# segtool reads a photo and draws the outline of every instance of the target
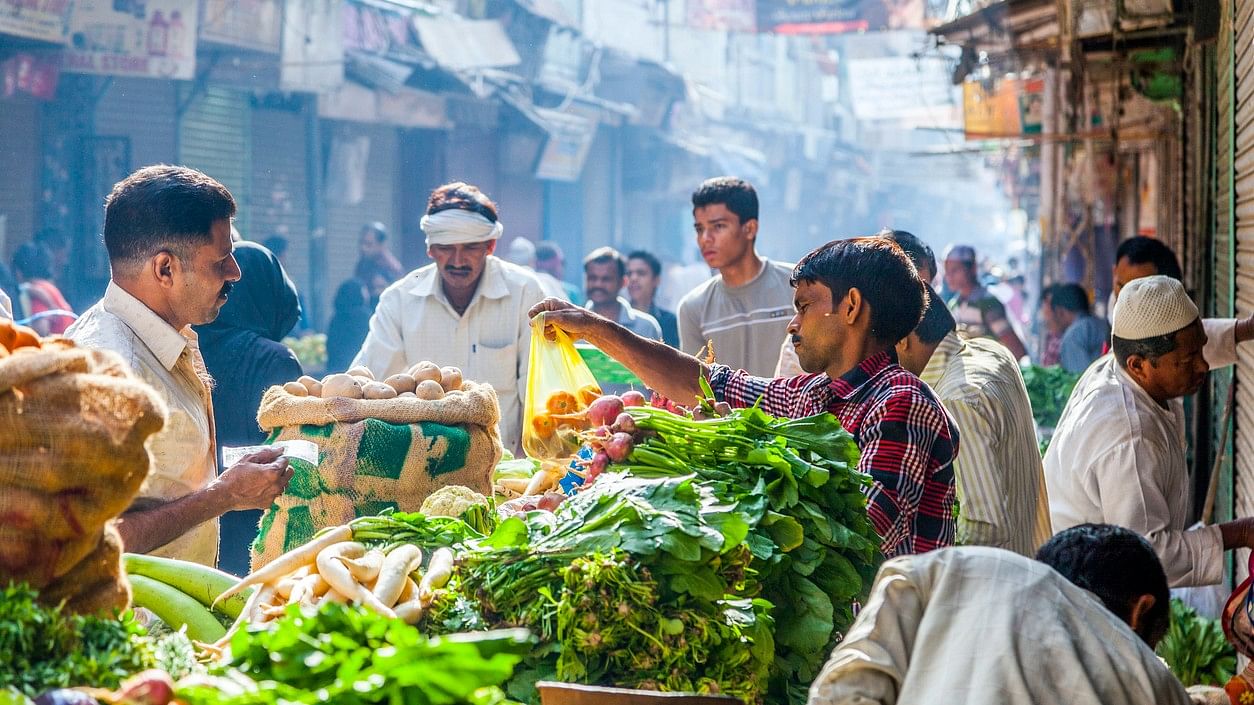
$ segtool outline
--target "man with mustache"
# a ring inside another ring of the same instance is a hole
[[[1191,507],[1186,453],[1185,416],[1182,398],[1198,391],[1210,370],[1203,352],[1207,339],[1198,310],[1179,281],[1163,274],[1133,279],[1122,288],[1112,316],[1113,356],[1103,357],[1089,368],[1064,410],[1044,460],[1045,473],[1053,530],[1057,532],[1082,523],[1108,523],[1123,526],[1144,535],[1159,555],[1172,587],[1192,587],[1217,584],[1223,576],[1223,551],[1254,546],[1254,518],[1243,518],[1219,525],[1187,529]]]
[[[521,448],[522,400],[525,396],[531,330],[527,313],[531,306],[545,297],[538,278],[525,268],[504,261],[493,254],[505,228],[499,219],[496,204],[476,187],[459,181],[438,187],[432,192],[421,227],[427,238],[427,250],[434,263],[411,272],[385,290],[370,321],[370,330],[352,365],[367,366],[379,380],[402,371],[423,360],[461,368],[466,379],[490,383],[496,391],[501,411],[500,432],[503,445],[517,452]]]
[[[80,346],[117,351],[133,370],[162,395],[169,409],[165,427],[147,442],[154,462],[135,504],[120,516],[117,526],[127,552],[156,554],[214,566],[219,549],[218,517],[232,510],[267,509],[293,473],[279,449],[259,450],[218,474],[211,396],[212,385],[191,326],[213,322],[241,274],[232,252],[231,222],[236,206],[227,188],[194,169],[164,165],[144,167],[117,184],[105,201],[104,239],[110,262],[111,280],[102,300],[87,310],[66,333]]]
[[[638,335],[655,340],[662,340],[661,327],[657,320],[648,313],[634,309],[628,301],[617,293],[626,285],[626,260],[618,251],[610,247],[601,247],[592,251],[584,260],[585,280],[585,292],[589,300],[585,307],[620,324]]]

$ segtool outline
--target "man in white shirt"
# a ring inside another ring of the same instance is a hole
[[[1209,365],[1202,352],[1207,339],[1197,309],[1179,281],[1160,274],[1129,281],[1121,292],[1113,314],[1113,356],[1102,357],[1088,370],[1066,405],[1044,460],[1053,529],[1057,532],[1081,523],[1099,522],[1120,525],[1144,535],[1159,554],[1172,587],[1191,587],[1216,584],[1222,579],[1222,555],[1225,550],[1254,546],[1254,518],[1244,518],[1220,525],[1188,529],[1191,496],[1186,461],[1185,418],[1182,397],[1195,393],[1205,380]]]
[[[965,705],[1035,705],[1039,703],[1078,705],[1185,705],[1191,701],[1183,686],[1153,651],[1169,623],[1169,595],[1162,567],[1144,539],[1120,527],[1087,525],[1062,533],[1043,546],[1036,561],[1004,550],[984,547],[959,547],[892,559],[882,566],[867,604],[812,685],[807,705],[891,705],[895,703],[961,703]]]
[[[929,286],[929,305],[917,328],[896,346],[900,364],[926,381],[957,424],[962,441],[954,464],[959,511],[956,536],[958,544],[999,547],[1030,557],[1052,534],[1044,477],[1031,406],[1019,366],[1002,344],[986,339],[963,340],[956,332],[956,320],[940,298]],[[940,366],[934,370],[927,370],[933,361]]]
[[[527,313],[530,307],[545,297],[534,274],[492,255],[503,232],[495,204],[475,186],[456,181],[434,190],[420,225],[427,237],[428,254],[435,262],[411,272],[385,290],[370,323],[369,334],[352,364],[366,366],[380,379],[403,371],[423,360],[461,368],[466,379],[490,383],[497,393],[501,414],[500,430],[503,446],[517,451],[521,446],[522,400],[525,396],[531,330]]]
[[[755,189],[742,179],[720,177],[705,181],[692,196],[694,226],[698,245],[707,264],[719,273],[683,297],[677,307],[680,350],[694,356],[712,341],[715,361],[756,376],[771,377],[779,357],[779,341],[785,337],[793,312],[792,265],[768,260],[755,252],[759,206]]]
[[[615,321],[637,335],[654,340],[662,340],[662,332],[659,322],[648,313],[635,309],[628,300],[617,293],[626,285],[626,260],[618,251],[610,247],[601,247],[592,251],[584,260],[585,286],[588,301],[585,307],[606,318]]]
[[[66,333],[81,346],[113,350],[162,395],[170,412],[164,428],[148,440],[153,465],[134,505],[122,514],[117,526],[127,552],[155,554],[214,566],[218,549],[218,517],[231,510],[267,509],[291,478],[291,469],[278,448],[253,453],[218,475],[209,377],[191,326],[214,321],[240,271],[233,255],[230,218],[236,213],[233,198],[224,186],[198,171],[182,167],[154,166],[141,169],[116,185],[106,200],[104,235],[112,276],[103,299],[86,311]]]

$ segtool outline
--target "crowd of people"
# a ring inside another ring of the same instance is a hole
[[[598,248],[583,258],[583,292],[563,279],[564,254],[555,245],[514,238],[503,258],[496,254],[506,226],[492,198],[470,183],[448,183],[432,191],[421,223],[431,263],[406,273],[387,247],[388,230],[375,222],[362,228],[357,271],[337,292],[328,335],[329,370],[363,365],[381,379],[427,359],[460,367],[467,378],[492,384],[500,402],[502,443],[520,449],[529,348],[535,319],[601,348],[660,396],[690,404],[706,380],[718,401],[792,418],[831,412],[859,446],[858,468],[869,476],[867,511],[887,558],[870,600],[814,685],[812,703],[967,702],[1188,702],[1183,690],[1151,652],[1165,625],[1168,588],[1219,583],[1224,550],[1254,546],[1254,518],[1191,529],[1183,403],[1214,367],[1234,364],[1237,345],[1254,337],[1254,319],[1204,321],[1183,287],[1174,253],[1157,241],[1139,237],[1121,246],[1114,267],[1116,291],[1109,323],[1091,315],[1087,293],[1072,284],[1050,285],[1042,298],[1042,322],[1057,341],[1042,346],[1041,358],[1083,373],[1043,460],[1020,365],[1029,353],[1016,323],[1025,301],[1002,302],[981,279],[976,250],[964,244],[948,248],[940,263],[922,239],[900,230],[820,244],[791,265],[758,254],[759,202],[752,184],[724,176],[696,188],[691,203],[695,240],[713,276],[680,298],[674,312],[657,306],[662,263],[649,252]],[[278,450],[260,450],[220,470],[220,446],[259,443],[260,433],[251,422],[263,389],[301,375],[300,362],[280,342],[302,318],[300,297],[281,265],[285,242],[237,243],[230,224],[237,205],[225,187],[194,169],[158,165],[139,170],[115,186],[106,203],[104,239],[112,270],[106,294],[64,331],[80,345],[115,350],[168,401],[170,420],[151,442],[153,469],[138,501],[117,526],[129,551],[158,553],[239,570],[257,520],[237,512],[267,508],[292,474]],[[49,294],[48,258],[19,249],[17,307]],[[1050,655],[1027,665],[1022,660],[1044,642]]]

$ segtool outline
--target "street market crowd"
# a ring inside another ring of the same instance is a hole
[[[555,245],[516,238],[498,254],[506,224],[489,195],[462,181],[435,188],[420,223],[432,263],[406,273],[389,250],[383,224],[365,226],[356,276],[338,289],[327,341],[329,371],[365,365],[381,380],[426,359],[460,367],[467,378],[490,383],[499,399],[504,447],[520,450],[532,319],[598,347],[662,397],[690,404],[706,379],[717,401],[793,419],[828,411],[853,436],[861,453],[858,469],[870,476],[866,508],[887,560],[856,622],[813,683],[810,703],[1032,702],[1185,703],[1191,697],[1152,651],[1168,625],[1169,589],[1220,584],[1226,551],[1254,547],[1254,517],[1192,527],[1184,400],[1203,386],[1209,370],[1235,364],[1237,347],[1254,337],[1254,320],[1205,320],[1185,290],[1176,256],[1158,240],[1136,237],[1120,246],[1114,266],[1115,295],[1108,321],[1093,316],[1087,293],[1076,284],[1053,284],[1041,296],[1044,343],[1032,358],[1081,374],[1043,459],[1022,370],[1028,316],[1021,277],[1008,279],[1001,299],[986,286],[976,250],[957,243],[939,261],[920,237],[898,230],[818,244],[793,265],[758,255],[759,211],[752,184],[724,176],[699,184],[690,201],[695,239],[712,276],[681,297],[673,313],[656,304],[664,266],[653,253],[600,247],[583,258],[584,295],[561,278],[563,253]],[[257,515],[285,488],[293,470],[278,448],[263,449],[221,468],[220,447],[262,443],[254,418],[263,390],[301,376],[301,363],[281,341],[302,319],[301,297],[281,264],[285,242],[248,242],[232,231],[236,203],[224,185],[184,166],[143,167],[116,185],[106,200],[103,232],[112,278],[102,299],[76,317],[52,281],[65,243],[50,234],[15,251],[12,282],[0,282],[0,315],[25,319],[87,347],[114,350],[165,399],[170,421],[150,442],[153,474],[117,526],[127,551],[186,559],[244,573]]]

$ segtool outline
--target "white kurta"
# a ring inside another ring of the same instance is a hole
[[[491,384],[497,393],[501,414],[500,430],[503,446],[517,451],[521,441],[522,401],[525,396],[531,330],[527,313],[531,306],[545,298],[539,282],[532,272],[489,255],[478,287],[464,314],[458,314],[444,294],[436,264],[415,270],[385,290],[370,323],[369,334],[352,365],[366,365],[378,379],[401,372],[423,360],[461,368],[465,379]]]
[[[1082,523],[1109,523],[1126,527],[1145,536],[1158,553],[1172,587],[1211,585],[1222,580],[1222,536],[1217,525],[1188,530],[1191,494],[1186,461],[1185,418],[1182,400],[1171,400],[1164,409],[1119,367],[1112,355],[1101,357],[1086,371],[1065,407],[1044,462],[1053,532],[1058,532]]]
[[[867,605],[811,687],[807,705],[843,705],[957,703],[968,705],[1035,705],[1041,703],[1076,705],[1182,705],[1190,702],[1184,688],[1142,640],[1096,598],[1045,565],[1004,550],[982,547],[959,547],[892,559],[883,565]]]

